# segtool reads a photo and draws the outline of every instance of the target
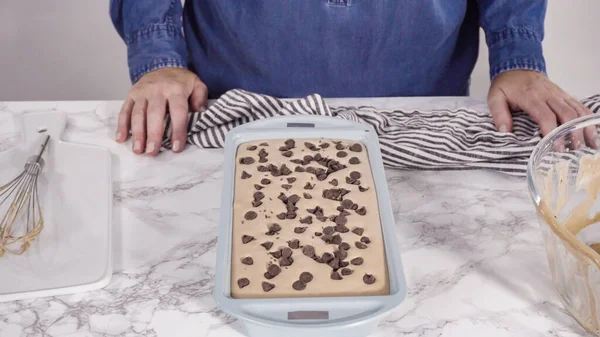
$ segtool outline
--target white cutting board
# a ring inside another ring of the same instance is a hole
[[[51,137],[47,149],[43,157],[46,163],[39,180],[40,201],[45,222],[44,229],[26,253],[20,257],[7,254],[0,258],[0,302],[59,295],[95,290],[103,287],[109,283],[112,273],[111,234],[112,202],[111,158],[108,150],[100,147],[62,142],[60,138],[66,123],[66,114],[58,112],[31,113],[22,115],[24,143],[16,148],[0,153],[0,185],[4,184],[20,173],[28,157],[37,153],[42,134],[37,131],[44,128]]]

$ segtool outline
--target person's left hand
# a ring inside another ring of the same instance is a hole
[[[502,73],[493,79],[488,96],[488,104],[497,130],[501,132],[510,132],[512,128],[511,111],[524,111],[530,115],[535,122],[539,125],[542,136],[546,135],[560,124],[565,123],[581,116],[592,114],[592,112],[552,82],[543,74],[535,71],[525,70],[513,70]],[[583,131],[574,131],[572,137],[573,147],[578,148],[586,144],[596,147],[597,136],[594,128],[587,128]]]

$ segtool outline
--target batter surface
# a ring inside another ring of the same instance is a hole
[[[354,141],[321,138],[317,139],[283,139],[247,142],[240,145],[237,150],[233,212],[233,227],[231,293],[233,298],[307,297],[383,295],[389,294],[388,275],[377,198],[366,147]]]

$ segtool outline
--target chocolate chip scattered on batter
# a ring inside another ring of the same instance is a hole
[[[335,220],[336,225],[343,226],[348,222],[347,218],[344,216],[338,215],[340,216],[336,216],[334,222]],[[346,232],[341,232],[344,233]]]
[[[282,220],[286,219],[287,215],[287,213],[283,212],[278,214],[277,213],[276,217],[281,220]]]
[[[247,179],[252,177],[252,175],[251,175],[245,171],[243,171],[241,177],[241,179]]]
[[[305,232],[307,228],[308,227],[295,227],[294,229],[294,233],[299,234],[301,234]]]
[[[364,192],[368,190],[370,189],[367,187],[366,188],[361,186],[360,186],[358,188],[360,192]]]
[[[338,180],[336,179],[331,179],[333,180],[329,181],[329,185],[330,184],[334,186],[338,186]]]
[[[357,210],[358,209],[358,205],[356,204],[354,204],[351,208],[351,210]]]
[[[253,200],[255,201],[252,201],[252,206],[254,207],[258,207],[262,205],[262,201],[257,200]]]
[[[274,252],[268,253],[276,259],[278,259],[282,257],[282,252],[283,251],[279,250]]]
[[[324,189],[322,195],[324,198],[337,201],[342,201],[344,196],[349,193],[350,193],[350,191],[343,188],[338,188],[336,189]]]
[[[365,249],[369,247],[365,244],[361,242],[357,241],[356,243],[355,241],[355,246],[359,249]]]
[[[283,267],[291,266],[292,265],[294,261],[293,258],[286,258],[282,257],[279,263]]]
[[[313,279],[313,275],[309,272],[302,272],[299,277],[299,280],[305,283],[305,284],[310,283]]]
[[[306,209],[307,212],[313,214],[318,217],[321,216],[323,216],[323,209],[319,206],[317,206],[313,209]]]
[[[321,259],[323,262],[324,263],[328,263],[334,259],[333,255],[330,253],[326,252],[322,255]]]
[[[353,165],[355,165],[360,164],[360,160],[356,157],[353,157],[349,159],[349,163]]]
[[[290,149],[286,146],[280,146],[279,149],[279,151],[287,151]]]
[[[340,261],[339,265],[340,265],[341,268],[349,266],[349,262],[345,261]]]
[[[284,151],[286,152],[282,152],[282,154],[284,157],[288,157],[288,158],[292,156],[293,154],[293,152],[291,151]]]
[[[261,181],[261,184],[264,185],[268,185],[272,182],[269,179],[265,178],[264,177]]]
[[[256,150],[257,148],[257,146],[255,145],[250,145],[252,146],[248,146],[247,149],[247,150],[252,151]]]
[[[310,245],[305,245],[302,251],[305,256],[312,257],[315,255],[315,249],[314,247]]]
[[[353,274],[353,270],[349,268],[342,268],[341,271],[341,275],[346,276]]]
[[[312,224],[312,216],[306,216],[306,217],[302,219],[302,217],[299,222],[302,224]]]
[[[254,201],[255,200],[260,200],[264,199],[265,196],[263,192],[258,191],[253,194]]]
[[[249,211],[245,213],[244,218],[247,220],[253,220],[257,218],[257,213],[253,211]]]
[[[347,216],[351,215],[351,213],[345,210],[344,210],[340,212],[340,215],[343,216]]]
[[[362,265],[364,261],[365,260],[361,257],[357,257],[355,258],[350,261],[352,265]]]
[[[288,241],[288,246],[293,249],[298,249],[300,245],[299,241],[298,239],[295,239]]]
[[[295,148],[295,140],[293,139],[288,139],[284,142],[286,146],[290,149]]]
[[[242,264],[247,265],[253,265],[253,261],[252,257],[246,257],[242,259],[241,260]]]
[[[361,237],[360,241],[366,244],[370,244],[371,242],[371,241],[368,237],[364,236],[365,237]]]
[[[309,149],[314,151],[318,149],[317,148],[314,144],[309,142],[305,142],[304,145]]]
[[[296,178],[294,177],[289,177],[285,179],[290,183],[290,184],[295,182],[296,180]]]
[[[324,216],[316,216],[316,218],[322,222],[324,222],[328,220],[328,217]]]
[[[343,260],[347,257],[348,253],[344,250],[337,250],[334,252],[334,256],[339,259],[342,260]]]
[[[311,190],[314,188],[315,184],[311,184],[310,182],[307,182],[304,187],[304,189]]]
[[[305,289],[306,288],[306,284],[300,280],[296,280],[292,285],[292,288],[297,291],[301,291]]]
[[[267,271],[270,275],[275,276],[279,275],[281,273],[281,269],[278,265],[274,264],[270,264],[267,269]]]
[[[261,190],[263,187],[263,186],[256,184],[254,184],[255,189],[257,190]]]
[[[347,156],[347,152],[343,151],[340,151],[336,153],[336,156],[339,158],[343,158]]]
[[[263,246],[266,250],[270,250],[272,248],[273,244],[273,243],[269,241],[266,241],[262,243],[261,246]]]
[[[338,234],[337,234],[332,237],[331,243],[337,245],[341,244],[342,240],[341,236]]]
[[[364,206],[360,207],[360,208],[356,210],[356,213],[362,216],[366,215],[367,212],[365,207]]]
[[[260,157],[259,160],[260,163],[264,163],[268,162],[268,159],[265,157]]]
[[[334,227],[330,226],[328,226],[323,229],[323,234],[330,235],[331,235],[335,232]]]
[[[290,184],[284,184],[280,186],[286,190],[288,190],[292,188],[292,185]]]
[[[361,152],[362,150],[362,146],[360,144],[356,143],[354,144],[349,147],[350,151],[357,152]]]
[[[332,271],[331,275],[331,279],[336,280],[341,280],[343,279],[341,275],[336,271]]]
[[[263,274],[264,278],[269,280],[274,278],[275,277],[271,275],[267,272],[266,272]]]
[[[343,150],[345,148],[344,145],[340,144],[342,143],[337,143],[335,147],[337,151],[338,150]]]
[[[240,164],[242,164],[249,165],[254,163],[256,161],[251,157],[245,157],[240,159]]]
[[[314,235],[318,237],[322,236],[324,234],[320,232],[315,232]]]
[[[240,289],[245,287],[249,285],[250,283],[249,279],[247,278],[239,278],[237,282],[238,286]]]
[[[245,244],[246,244],[256,239],[252,236],[248,235],[243,235],[242,238],[242,243]]]
[[[294,170],[296,172],[300,172],[298,173],[305,172],[305,169],[304,168],[300,166],[296,166]]]
[[[263,291],[268,292],[275,288],[275,285],[267,282],[262,281],[262,287]]]
[[[363,277],[363,282],[366,284],[370,285],[374,283],[375,283],[376,280],[374,276],[370,274],[365,274]]]
[[[343,225],[336,225],[334,228],[336,232],[342,233],[346,233],[349,232],[349,228]],[[338,216],[336,219],[336,221],[338,217],[339,218]]]
[[[324,149],[328,148],[330,145],[329,143],[321,143],[319,146]]]
[[[275,223],[268,225],[268,232],[264,233],[267,235],[272,236],[276,234],[282,229],[280,225],[276,223]]]
[[[361,178],[362,176],[360,172],[356,171],[353,171],[349,173],[350,178],[351,178],[356,180]]]
[[[350,244],[347,243],[347,242],[343,242],[339,245],[338,249],[342,250],[346,250],[346,251],[350,249],[351,248]]]
[[[303,195],[304,198],[307,199],[312,199],[312,196],[308,193],[304,192]]]
[[[356,180],[349,177],[346,177],[345,180],[347,184],[356,185],[360,185],[360,180]]]
[[[290,248],[284,247],[286,248],[281,249],[281,253],[283,258],[287,258],[286,259],[291,257],[293,252],[292,251]]]

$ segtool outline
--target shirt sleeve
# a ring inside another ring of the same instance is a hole
[[[547,0],[478,0],[480,15],[480,24],[484,31],[489,51],[490,75],[491,79],[508,70],[522,69],[533,70],[546,74],[546,65],[542,49],[542,41],[544,37],[544,22],[547,5]]]
[[[182,25],[182,6],[180,0],[110,0],[110,16],[115,28],[127,46],[127,57],[130,78],[133,83],[137,82],[141,76],[148,72],[165,67],[174,67],[187,68],[186,48]]]

